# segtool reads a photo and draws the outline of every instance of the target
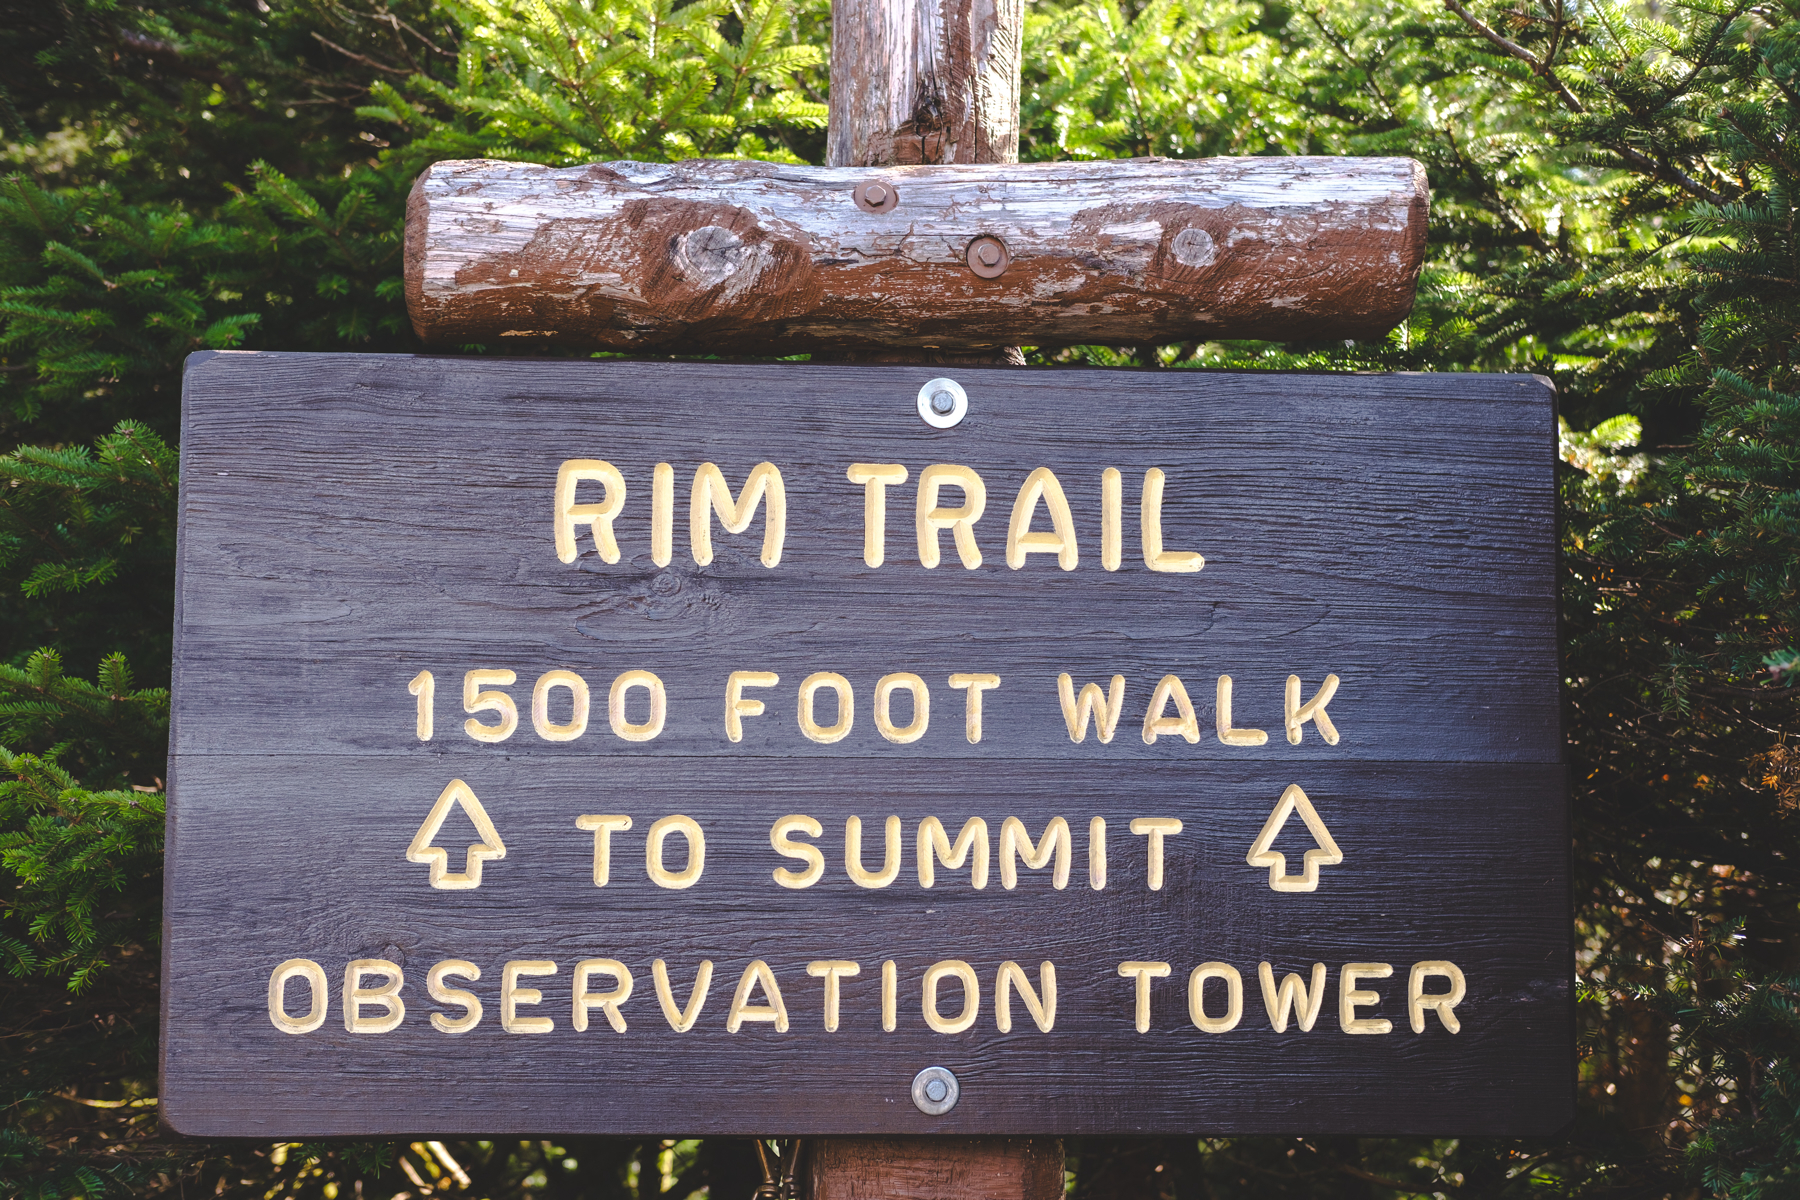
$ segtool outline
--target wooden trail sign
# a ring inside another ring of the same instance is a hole
[[[190,361],[185,390],[165,974],[162,1111],[184,1134],[271,1137],[467,1132],[739,1133],[1547,1132],[1569,1117],[1572,1033],[1564,797],[1559,753],[1550,390],[1533,377],[957,370],[965,399],[938,415],[933,369],[207,353]]]

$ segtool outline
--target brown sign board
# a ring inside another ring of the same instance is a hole
[[[184,1134],[269,1137],[430,1133],[1527,1133],[1558,1128],[1571,1114],[1573,1032],[1566,806],[1557,709],[1553,393],[1535,376],[1084,371],[216,353],[190,359],[185,388],[163,1015],[162,1112]]]

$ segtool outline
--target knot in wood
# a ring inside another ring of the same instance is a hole
[[[1209,266],[1216,260],[1216,244],[1207,230],[1190,227],[1177,232],[1171,242],[1171,251],[1175,260],[1185,266],[1197,268]]]
[[[737,272],[750,257],[750,252],[743,239],[727,228],[716,225],[707,225],[684,234],[677,238],[673,253],[676,267],[690,281],[701,287],[711,287],[723,282]]]

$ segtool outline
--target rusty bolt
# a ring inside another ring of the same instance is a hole
[[[857,206],[864,211],[874,213],[883,213],[892,211],[897,207],[898,199],[897,189],[890,183],[877,180],[858,184],[853,191],[853,199]]]
[[[997,278],[1004,273],[1010,263],[1010,258],[1004,244],[998,237],[982,236],[970,243],[965,257],[969,266],[978,277],[989,279]]]

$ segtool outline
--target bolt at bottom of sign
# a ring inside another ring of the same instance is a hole
[[[960,1096],[960,1089],[956,1076],[948,1069],[938,1066],[931,1066],[920,1071],[912,1081],[911,1093],[914,1104],[923,1113],[933,1116],[942,1115],[956,1106]]]

